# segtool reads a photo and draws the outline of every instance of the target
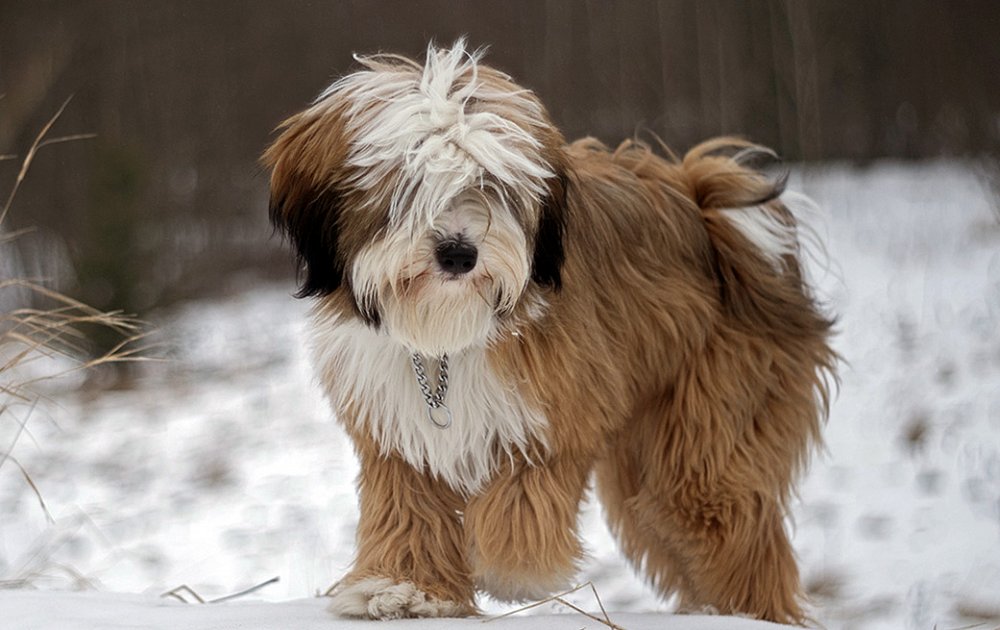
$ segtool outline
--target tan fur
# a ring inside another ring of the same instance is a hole
[[[348,581],[372,577],[388,577],[398,582],[409,581],[419,586],[427,595],[458,604],[464,614],[473,614],[475,610],[470,570],[464,554],[461,510],[464,504],[455,492],[446,486],[416,471],[401,459],[383,456],[362,441],[358,449],[362,469],[358,481],[361,511],[357,536],[357,561]]]
[[[576,530],[577,513],[592,470],[611,525],[627,557],[665,597],[677,592],[685,609],[711,608],[786,623],[806,622],[796,564],[784,524],[790,492],[813,447],[818,444],[836,358],[827,343],[832,323],[817,309],[793,256],[777,270],[721,212],[762,202],[789,226],[795,219],[774,197],[775,184],[725,153],[753,147],[734,138],[715,139],[694,149],[678,162],[662,158],[640,142],[626,142],[613,151],[591,139],[565,145],[555,127],[533,131],[558,177],[549,181],[550,193],[565,215],[565,255],[559,292],[531,283],[488,350],[490,362],[500,376],[549,421],[546,433],[527,455],[512,455],[481,490],[467,497],[378,447],[352,407],[336,410],[356,443],[362,466],[357,560],[344,585],[375,577],[411,583],[430,596],[458,604],[464,614],[475,611],[474,585],[507,599],[538,597],[571,581],[582,553]],[[347,175],[337,167],[346,141],[335,115],[325,126],[315,122],[329,112],[317,106],[293,119],[264,158],[273,169],[272,194],[279,200],[339,187]],[[343,262],[373,237],[380,219],[356,210],[366,202],[344,186],[346,212],[340,219]],[[357,317],[346,286],[322,298],[321,309],[338,317]],[[525,220],[531,239],[540,209],[532,208]],[[383,71],[419,65],[389,58]],[[329,371],[320,377],[330,384],[343,376]],[[480,67],[488,81],[507,79]],[[548,304],[540,316],[527,313],[539,303]]]
[[[612,154],[589,140],[571,146],[570,223],[564,290],[551,304],[547,319],[496,350],[497,361],[513,374],[527,374],[526,385],[547,411],[552,427],[552,460],[571,455],[576,461],[596,461],[598,491],[626,554],[662,593],[680,592],[685,608],[711,606],[723,613],[746,613],[773,621],[804,623],[797,569],[783,524],[788,493],[812,446],[818,442],[828,395],[825,378],[832,373],[835,357],[825,342],[831,324],[815,310],[795,267],[779,277],[749,247],[741,235],[714,212],[719,207],[737,207],[756,197],[767,181],[729,159],[702,156],[707,146],[695,148],[680,165],[670,164],[636,143],[626,143]],[[538,554],[566,556],[561,547]],[[713,280],[713,267],[720,271],[721,281]]]

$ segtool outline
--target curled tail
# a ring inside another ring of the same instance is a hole
[[[686,154],[680,164],[692,198],[701,210],[714,253],[714,265],[723,307],[743,326],[773,338],[811,340],[824,346],[833,324],[821,311],[806,280],[803,265],[805,243],[813,242],[812,232],[801,223],[797,213],[810,211],[816,207],[805,196],[785,191],[786,177],[771,178],[747,165],[752,159],[775,154],[767,149],[735,138],[720,138],[700,144]],[[825,367],[833,364],[830,358],[819,362]]]

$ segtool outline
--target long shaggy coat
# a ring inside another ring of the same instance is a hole
[[[679,593],[681,606],[797,623],[805,622],[797,567],[784,525],[790,490],[820,435],[836,358],[827,343],[831,328],[804,282],[799,253],[800,230],[783,186],[745,165],[763,149],[729,137],[698,145],[681,159],[665,158],[634,139],[611,149],[590,138],[567,145],[536,97],[459,44],[450,49],[430,49],[425,63],[385,55],[359,59],[364,68],[337,81],[303,112],[290,118],[262,159],[271,170],[272,219],[293,241],[304,271],[301,295],[314,296],[313,349],[320,381],[361,460],[357,561],[332,594],[334,612],[374,618],[473,615],[477,589],[506,600],[539,599],[572,583],[583,551],[576,529],[579,506],[592,477],[623,553],[665,597]],[[439,382],[436,366],[448,361],[450,427],[439,428],[412,370],[414,357],[428,366],[430,385]],[[479,253],[471,272],[459,275],[441,267],[441,247],[456,242]]]

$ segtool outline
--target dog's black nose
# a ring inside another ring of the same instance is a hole
[[[436,257],[439,265],[445,272],[457,274],[464,274],[472,271],[476,264],[478,253],[476,248],[470,245],[460,242],[447,242],[440,245],[436,250]]]

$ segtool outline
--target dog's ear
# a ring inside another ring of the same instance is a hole
[[[300,287],[297,297],[328,295],[340,287],[344,279],[344,265],[339,240],[343,199],[336,187],[336,175],[343,162],[343,152],[338,150],[340,145],[338,117],[328,112],[320,115],[308,110],[283,122],[281,135],[265,152],[261,159],[262,163],[271,170],[270,187],[270,219],[275,228],[288,237],[294,247],[299,265]]]
[[[325,296],[339,288],[343,281],[344,266],[338,251],[339,232],[338,223],[341,212],[341,203],[339,194],[331,190],[320,192],[312,192],[301,198],[276,197],[272,194],[270,214],[272,223],[287,235],[295,247],[300,275],[300,288],[295,297]]]
[[[557,291],[561,289],[562,283],[561,272],[565,257],[564,242],[567,214],[567,192],[568,180],[564,170],[559,169],[556,176],[548,180],[548,192],[542,201],[537,232],[535,238],[532,265],[532,279],[537,283]]]

